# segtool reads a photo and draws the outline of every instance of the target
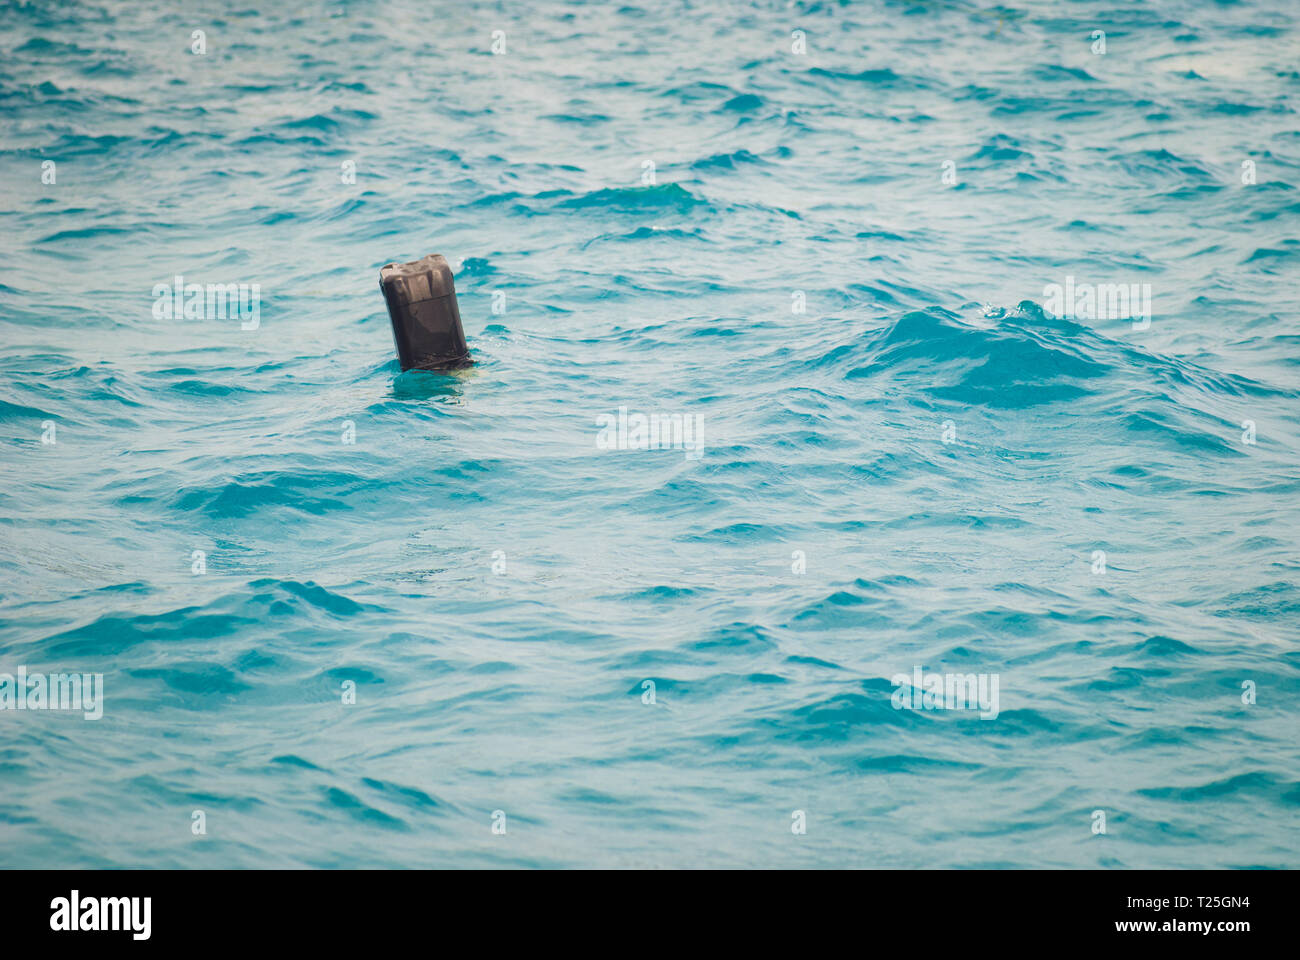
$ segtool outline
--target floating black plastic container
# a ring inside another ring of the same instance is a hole
[[[389,264],[381,268],[380,283],[390,315],[398,358],[403,371],[414,369],[450,369],[472,365],[463,330],[454,288],[452,272],[443,255],[431,254],[419,260],[401,264]]]

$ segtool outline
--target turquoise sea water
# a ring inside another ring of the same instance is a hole
[[[576,3],[15,4],[0,6],[0,671],[103,673],[103,714],[0,711],[0,866],[53,867],[492,866],[1295,867],[1299,865],[1300,525],[1300,238],[1300,12],[1292,3]],[[399,372],[377,279],[380,265],[438,251],[451,260],[475,367],[454,375]],[[999,677],[999,713],[894,709],[892,678],[914,670]],[[700,418],[704,451],[601,449],[597,419],[620,409]],[[259,322],[157,317],[154,288],[185,282],[259,284]],[[1150,325],[1120,315],[1054,317],[1046,289],[1069,283],[1150,285]]]

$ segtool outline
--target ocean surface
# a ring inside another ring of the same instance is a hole
[[[102,718],[71,710],[0,710],[0,867],[1300,867],[1300,116],[1300,7],[1271,2],[734,2],[218,3],[7,3],[0,17],[0,672],[103,674]],[[475,367],[455,374],[400,373],[378,281],[379,267],[434,252],[450,260]],[[916,672],[997,678],[998,713],[895,706]],[[701,448],[608,449],[600,424],[621,411],[699,426]],[[168,286],[256,283],[256,318],[170,315]],[[1146,291],[1150,311],[1053,308],[1050,285]]]

